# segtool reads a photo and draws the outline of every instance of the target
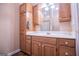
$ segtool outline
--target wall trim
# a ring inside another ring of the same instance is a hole
[[[21,49],[18,49],[14,51],[7,54],[7,56],[12,56],[12,55],[21,51]]]

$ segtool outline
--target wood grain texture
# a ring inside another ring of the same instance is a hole
[[[26,52],[26,47],[25,49],[26,44],[25,46],[26,41],[25,41],[26,29],[26,21],[25,12],[26,8],[25,10],[26,4],[22,4],[20,7],[20,45],[21,51]]]
[[[59,6],[59,21],[62,22],[66,22],[71,20],[71,10],[70,7],[71,9],[70,5],[71,7],[70,3],[60,3]]]

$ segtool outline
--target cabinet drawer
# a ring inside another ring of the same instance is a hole
[[[31,40],[33,38],[31,36],[27,35],[26,38],[27,40]]]
[[[55,44],[56,46],[56,39],[54,38],[44,37],[43,40],[44,43]]]
[[[32,40],[37,41],[43,41],[43,38],[39,36],[32,36]]]
[[[75,47],[75,40],[73,39],[58,39],[58,45],[68,46],[71,47]]]
[[[60,46],[59,49],[59,56],[75,56],[75,48],[66,47],[64,46]]]
[[[45,43],[56,44],[56,39],[55,38],[43,37],[39,37],[41,36],[37,37],[39,36],[34,36],[33,35],[32,40],[37,41],[42,41],[40,42]]]

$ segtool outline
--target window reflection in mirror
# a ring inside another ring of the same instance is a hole
[[[57,25],[58,24],[58,9],[60,9],[58,8],[58,4],[55,3],[55,4],[49,4],[49,3],[46,3],[46,4],[41,4],[41,6],[39,10],[40,10],[40,13],[41,13],[42,17],[41,19],[42,20],[40,25],[40,31],[56,31],[56,30],[59,30],[58,25]],[[56,23],[57,23],[57,24]]]

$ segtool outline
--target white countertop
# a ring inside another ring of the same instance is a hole
[[[55,31],[37,31],[33,32],[27,32],[26,35],[37,36],[38,36],[51,37],[62,38],[66,38],[75,39],[75,34],[72,32],[67,32]]]

